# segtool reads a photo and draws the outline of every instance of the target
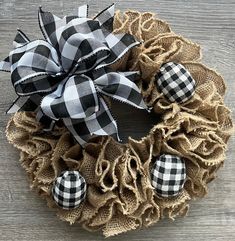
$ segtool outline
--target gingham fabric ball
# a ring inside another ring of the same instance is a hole
[[[180,192],[183,187],[186,177],[186,169],[185,164],[183,160],[177,156],[172,155],[168,154],[163,154],[165,155],[162,155],[157,159],[153,165],[151,172],[151,179],[152,185],[159,196],[166,197],[170,197],[175,196]]]
[[[164,95],[169,101],[174,102],[182,103],[188,100],[194,95],[196,86],[195,80],[193,79],[191,75],[186,69],[183,65],[177,63],[171,62],[169,62],[162,65],[159,72],[155,75],[157,87],[160,92],[164,94]]]
[[[69,209],[78,207],[79,205],[84,199],[86,195],[86,190],[87,188],[85,180],[80,174],[78,171],[65,171],[57,178],[53,186],[52,191],[53,198],[57,205],[64,209]]]

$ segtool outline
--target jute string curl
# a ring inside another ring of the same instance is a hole
[[[16,113],[9,121],[6,130],[7,139],[20,151],[20,161],[28,176],[31,188],[37,191],[40,196],[46,200],[49,207],[56,209],[59,218],[72,224],[78,222],[85,228],[91,231],[102,230],[104,235],[108,237],[141,227],[147,227],[166,217],[173,219],[178,216],[186,215],[189,207],[189,200],[199,197],[203,197],[207,192],[207,184],[215,178],[217,169],[223,164],[228,140],[233,130],[232,121],[229,110],[224,104],[225,85],[223,79],[219,74],[200,63],[201,55],[200,46],[172,32],[168,24],[157,18],[151,13],[141,13],[134,11],[128,11],[122,14],[118,10],[115,15],[114,28],[115,33],[129,32],[144,42],[142,46],[136,48],[112,67],[117,70],[140,70],[141,78],[138,82],[147,105],[152,107],[160,121],[152,128],[147,136],[138,141],[130,137],[127,144],[120,144],[110,137],[96,137],[83,149],[74,142],[70,134],[63,126],[57,125],[51,135],[42,132],[42,128],[35,118],[35,114],[28,112]],[[149,174],[152,164],[152,159],[163,153],[173,154],[183,157],[186,163],[187,177],[183,190],[177,197],[169,198],[161,198],[156,195],[151,185]],[[166,100],[162,94],[158,92],[154,82],[154,76],[162,64],[170,61],[183,64],[189,71],[197,83],[196,92],[192,98],[183,104],[171,103]],[[88,187],[86,200],[78,208],[71,210],[64,210],[56,206],[51,195],[51,188],[54,181],[63,170],[78,170],[86,180]]]

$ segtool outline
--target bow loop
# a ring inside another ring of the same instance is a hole
[[[79,119],[83,119],[88,117],[93,114],[99,110],[99,106],[97,94],[93,81],[87,76],[83,75],[77,76],[71,76],[68,80],[63,83],[61,83],[57,90],[50,94],[49,94],[43,98],[41,105],[44,114],[45,114],[51,118],[56,120],[64,118]]]
[[[110,69],[105,68],[107,69],[101,69],[95,72],[94,73],[94,81],[97,87],[101,93],[119,101],[124,102],[133,106],[140,109],[147,109],[147,107],[144,102],[141,95],[140,91],[136,84],[132,81],[135,76],[137,76],[137,72],[124,72],[118,73],[120,72],[114,72]]]
[[[110,50],[110,54],[109,57],[104,60],[97,68],[102,68],[109,65],[113,64],[119,60],[130,50],[134,47],[139,45],[141,43],[137,41],[136,40],[132,35],[128,34],[115,34],[110,33],[105,39],[108,46]]]
[[[110,53],[109,49],[105,43],[105,39],[103,33],[101,29],[98,21],[82,19],[83,18],[76,18],[68,23],[64,28],[59,39],[58,46],[59,44],[59,51],[61,55],[61,63],[65,71],[69,71],[75,66],[77,66],[77,72],[81,73],[86,72],[98,65],[102,61],[108,57]],[[85,61],[85,65],[81,64]]]
[[[54,48],[50,44],[43,40],[37,40],[28,43],[17,48],[10,52],[9,58],[11,65],[11,77],[13,85],[15,88],[18,95],[28,95],[41,92],[49,92],[56,88],[59,83],[58,79],[56,77],[63,75],[62,69],[59,64],[58,56]]]
[[[60,58],[61,64],[63,68],[66,72],[73,70],[76,70],[77,73],[81,73],[86,72],[98,65],[102,61],[108,57],[110,53],[110,51],[106,44],[105,37],[98,21],[80,17],[70,16],[64,17],[62,20],[48,12],[43,12],[41,9],[39,12],[39,22],[45,34],[47,40],[50,41],[57,51]]]

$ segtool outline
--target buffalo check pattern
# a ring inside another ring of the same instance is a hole
[[[119,60],[132,48],[140,44],[131,34],[113,34],[114,5],[112,4],[93,18],[88,18],[88,5],[81,6],[74,14],[61,18],[56,16],[49,12],[43,11],[40,6],[38,14],[39,25],[45,40],[40,39],[31,41],[19,28],[13,43],[14,48],[5,60],[0,62],[0,70],[11,72],[11,80],[18,97],[6,113],[14,113],[17,111],[33,111],[37,113],[37,119],[43,124],[45,131],[50,131],[58,120],[63,120],[66,127],[70,130],[74,137],[81,145],[85,145],[93,135],[109,135],[118,137],[117,125],[103,97],[106,96],[141,109],[148,109],[142,98],[140,90],[134,82],[137,72],[115,72],[108,66]]]
[[[156,80],[157,86],[160,92],[162,92],[166,98],[172,102],[176,102],[181,103],[185,102],[191,98],[195,92],[196,85],[195,81],[190,74],[185,68],[183,65],[177,63],[171,62],[169,62],[162,65],[159,72],[156,76]]]
[[[64,209],[70,209],[78,207],[86,197],[86,191],[87,187],[85,179],[82,177],[78,171],[66,171],[61,173],[61,175],[57,177],[52,188],[52,195],[54,200],[58,206]]]
[[[168,197],[175,196],[180,192],[183,187],[186,177],[186,169],[185,164],[183,160],[177,156],[172,155],[168,154],[164,154],[159,157],[155,162],[151,170],[151,179],[152,185],[154,188],[157,194],[164,197]]]

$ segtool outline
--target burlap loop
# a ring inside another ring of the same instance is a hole
[[[203,197],[207,192],[207,184],[215,178],[217,169],[223,164],[228,140],[233,129],[230,111],[224,104],[225,85],[222,76],[198,62],[201,58],[200,47],[196,44],[172,32],[168,24],[157,18],[151,13],[142,13],[131,11],[123,13],[117,11],[115,15],[114,32],[119,33],[128,32],[136,36],[139,40],[144,41],[143,45],[137,47],[112,67],[118,70],[138,70],[142,73],[138,83],[147,105],[153,107],[154,112],[161,117],[161,121],[152,128],[147,136],[138,141],[130,137],[127,144],[120,144],[110,137],[94,137],[84,149],[75,143],[68,131],[62,126],[57,125],[50,135],[43,132],[33,113],[16,113],[7,124],[6,134],[8,139],[20,152],[20,162],[28,174],[30,185],[46,200],[49,207],[56,209],[60,219],[72,223],[78,222],[85,228],[90,231],[102,230],[106,237],[114,235],[144,226],[147,227],[155,223],[164,216],[174,219],[175,217],[185,215],[189,207],[188,201],[196,197]],[[163,153],[175,154],[185,159],[187,176],[184,188],[178,196],[173,198],[162,198],[156,195],[151,185],[149,173],[155,159]],[[158,90],[155,83],[154,76],[162,64],[169,61],[180,62],[189,70],[196,82],[197,86],[195,95],[188,101],[182,104],[170,103]],[[78,208],[70,210],[64,210],[56,206],[52,199],[51,190],[54,180],[63,170],[78,170],[86,180],[88,186],[86,199]]]
[[[119,10],[116,14],[114,24],[115,28],[114,33],[120,33],[127,32],[134,35],[138,39],[144,41],[144,44],[132,51],[132,58],[128,61],[122,61],[122,64],[129,67],[132,70],[137,70],[141,71],[141,76],[144,84],[145,81],[149,82],[158,70],[163,63],[171,61],[179,62],[188,61],[195,61],[200,60],[201,57],[200,46],[172,32],[168,24],[161,20],[156,18],[153,13],[146,13],[142,14],[138,12],[132,11],[125,12],[122,16]],[[124,66],[123,67],[117,66],[123,70]]]

